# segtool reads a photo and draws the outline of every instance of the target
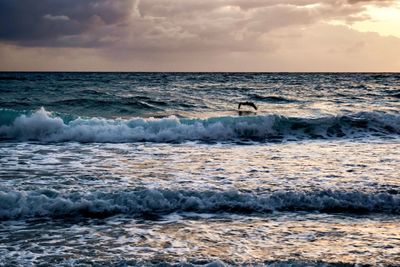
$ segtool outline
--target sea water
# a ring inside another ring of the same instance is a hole
[[[10,73],[0,73],[0,265],[11,266],[193,266],[258,265],[287,266],[400,265],[400,74],[282,73]],[[259,108],[238,114],[238,102],[253,101]]]

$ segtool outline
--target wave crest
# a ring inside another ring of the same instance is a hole
[[[151,118],[114,119],[92,118],[85,119],[81,118],[65,121],[60,117],[54,116],[42,108],[30,115],[22,114],[16,117],[14,113],[10,124],[10,111],[0,111],[0,139],[7,140],[57,142],[69,141],[88,142],[173,142],[196,141],[234,141],[238,140],[271,141],[294,139],[343,138],[351,138],[366,137],[372,135],[377,136],[400,135],[400,116],[396,115],[374,112],[317,118],[304,118],[286,117],[278,115],[265,115],[241,117],[217,117],[205,119],[180,119],[173,117],[159,119]]]
[[[118,214],[125,214],[137,216],[154,215],[161,215],[176,212],[223,213],[268,213],[274,211],[310,211],[342,213],[379,213],[400,214],[400,194],[335,191],[314,191],[308,192],[286,191],[279,191],[261,195],[256,195],[248,193],[240,193],[236,191],[223,192],[211,191],[181,191],[146,189],[138,189],[133,191],[111,192],[71,193],[67,194],[49,190],[31,191],[0,191],[0,219],[4,220],[25,217],[56,217],[70,215],[75,215],[100,217]]]

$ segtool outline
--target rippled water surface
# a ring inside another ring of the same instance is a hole
[[[396,74],[327,74],[129,73],[0,73],[0,265],[21,266],[76,266],[207,265],[221,266],[228,265],[320,266],[345,264],[354,265],[398,265],[400,261],[400,107],[400,76]],[[253,101],[258,107],[257,111],[245,108],[245,116],[236,112],[239,101]]]

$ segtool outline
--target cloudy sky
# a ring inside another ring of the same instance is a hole
[[[0,70],[134,71],[400,71],[400,0],[183,0],[0,0]]]

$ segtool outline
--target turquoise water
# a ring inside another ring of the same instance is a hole
[[[60,266],[215,265],[327,266],[332,265],[397,265],[400,260],[400,171],[400,74],[280,73],[0,73],[0,261],[2,265],[29,266],[43,265]],[[259,109],[244,108],[240,114],[236,106],[243,101],[253,101]]]

